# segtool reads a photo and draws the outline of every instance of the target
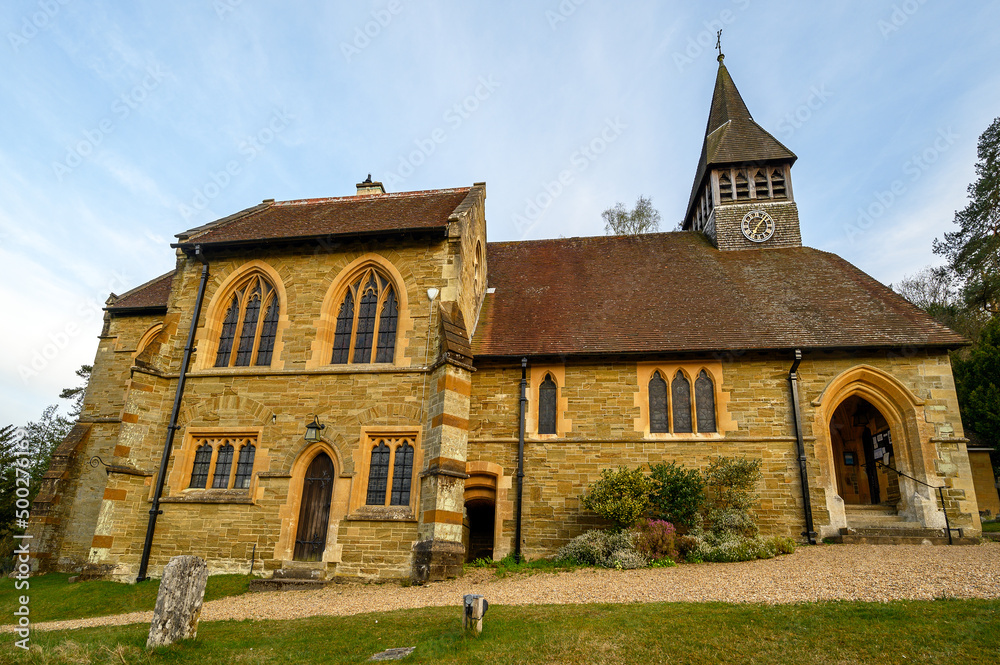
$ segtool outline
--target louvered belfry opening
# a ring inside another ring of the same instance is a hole
[[[297,531],[293,558],[298,561],[321,561],[325,547],[334,478],[332,461],[326,453],[320,452],[311,462],[306,472],[303,484]]]

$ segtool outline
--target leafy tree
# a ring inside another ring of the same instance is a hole
[[[66,388],[61,391],[60,398],[73,400],[73,406],[70,412],[70,417],[74,420],[78,418],[82,410],[83,403],[93,368],[91,365],[83,365],[74,373],[79,377],[83,379],[83,385],[73,388]]]
[[[988,318],[981,310],[969,310],[960,295],[956,279],[947,267],[934,267],[928,266],[911,276],[906,276],[896,284],[890,285],[894,290],[916,306],[922,309],[940,323],[947,326],[973,340],[978,339],[979,333]]]
[[[602,217],[606,223],[605,230],[607,235],[636,235],[658,231],[661,219],[661,215],[653,206],[650,198],[639,196],[633,209],[628,211],[623,203],[617,202],[615,206],[602,212]]]
[[[968,187],[969,202],[963,210],[956,212],[954,222],[960,228],[956,231],[944,234],[944,241],[934,240],[934,252],[946,257],[949,269],[963,281],[962,297],[968,307],[1000,315],[1000,117],[997,117],[979,138],[977,152],[978,160],[975,166],[978,179]]]
[[[652,481],[645,476],[641,467],[630,471],[622,465],[618,470],[606,469],[602,471],[600,479],[591,485],[582,500],[583,506],[615,524],[616,528],[623,529],[631,527],[643,516],[649,504],[649,494],[652,488]]]
[[[19,429],[11,426],[0,427],[0,572],[10,570],[15,542],[12,535],[25,531],[20,524],[16,506],[17,498],[17,468],[23,468],[28,472],[29,493],[26,499],[32,503],[41,485],[42,477],[48,468],[53,452],[68,434],[81,410],[83,397],[90,377],[91,367],[84,365],[75,373],[84,380],[84,385],[62,390],[60,397],[74,401],[68,418],[58,414],[58,405],[50,405],[44,409],[39,420],[31,422]]]

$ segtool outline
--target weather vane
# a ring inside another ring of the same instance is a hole
[[[722,57],[721,40],[722,29],[717,30],[717,42],[716,47],[718,50],[720,58]]]

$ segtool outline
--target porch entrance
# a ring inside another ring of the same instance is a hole
[[[891,440],[888,422],[878,409],[860,396],[854,395],[844,400],[835,411],[830,423],[830,433],[837,479],[838,492],[846,505],[885,505],[895,507],[901,499],[897,474],[889,472],[876,462],[888,460],[889,465],[894,465],[894,444]]]
[[[300,510],[293,557],[295,561],[321,561],[325,549],[334,477],[333,473],[334,469],[332,461],[326,453],[320,452],[312,461],[307,469],[303,483]]]
[[[466,552],[466,561],[469,562],[482,558],[489,560],[493,560],[495,521],[495,503],[488,500],[478,500],[465,503],[468,527],[468,544]]]

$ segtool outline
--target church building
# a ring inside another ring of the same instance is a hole
[[[206,558],[211,572],[304,573],[313,580],[341,578],[434,580],[460,574],[464,561],[518,552],[530,559],[549,556],[574,536],[604,523],[581,506],[581,496],[603,469],[668,461],[703,469],[716,456],[744,456],[762,461],[758,514],[762,532],[809,542],[894,535],[899,542],[979,535],[981,526],[948,352],[966,341],[837,255],[802,246],[792,175],[796,156],[753,120],[720,56],[715,92],[681,232],[488,243],[485,183],[434,191],[390,192],[369,178],[351,196],[287,201],[270,200],[176,236],[176,269],[109,301],[81,418],[56,452],[31,515],[40,567],[129,581],[159,576],[170,557],[186,553]]]

